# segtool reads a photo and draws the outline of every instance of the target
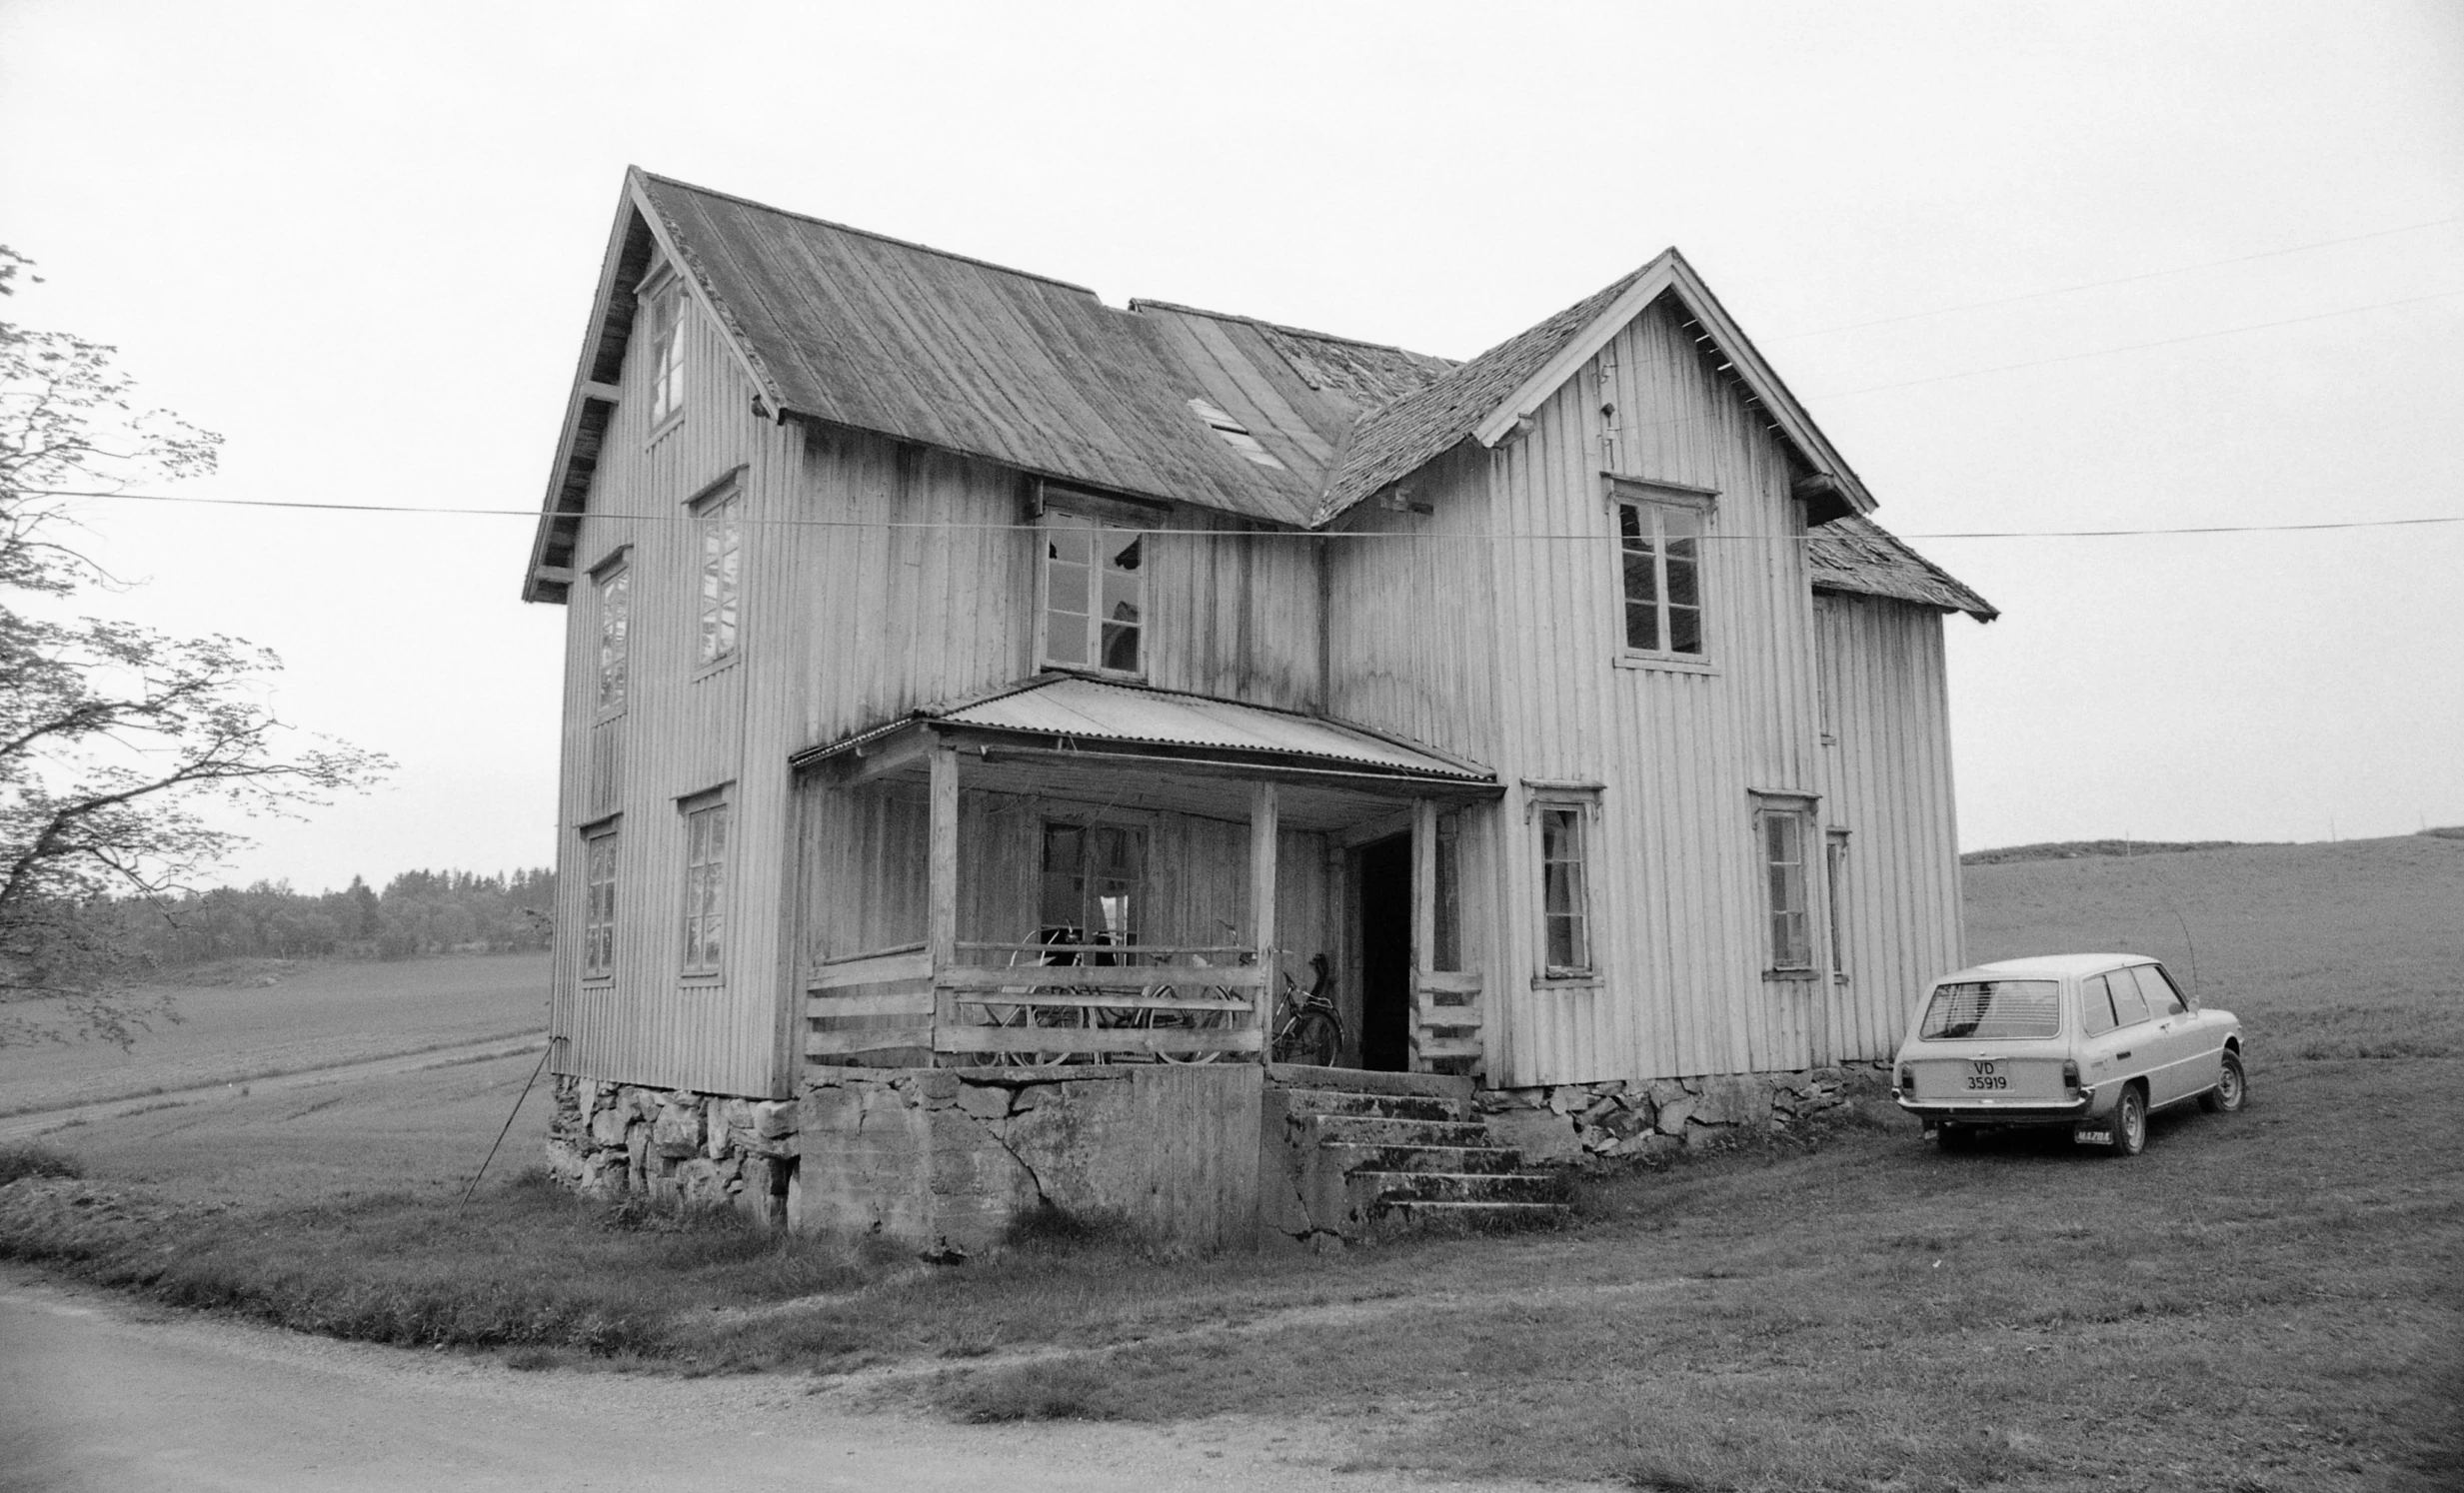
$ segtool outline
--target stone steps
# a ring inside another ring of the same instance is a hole
[[[1270,1157],[1279,1158],[1288,1194],[1269,1218],[1285,1237],[1324,1246],[1418,1231],[1482,1231],[1563,1226],[1571,1216],[1560,1177],[1524,1168],[1519,1151],[1498,1144],[1473,1105],[1471,1080],[1454,1075],[1379,1073],[1274,1064],[1269,1069],[1264,1113]]]

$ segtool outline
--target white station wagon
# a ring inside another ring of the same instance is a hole
[[[2240,1024],[2230,1012],[2198,1008],[2157,961],[2127,954],[2076,954],[2010,960],[1963,969],[1934,981],[1897,1053],[1893,1096],[1902,1108],[1918,1116],[1946,1150],[1963,1146],[1978,1130],[2014,1126],[2067,1126],[2077,1141],[2108,1146],[2115,1155],[2136,1155],[2145,1145],[2150,1111],[2194,1099],[2211,1111],[2238,1111],[2246,1096]]]

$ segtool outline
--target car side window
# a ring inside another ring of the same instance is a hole
[[[2094,1036],[2111,1030],[2117,1025],[2110,993],[2104,976],[2091,976],[2082,982],[2080,989],[2081,1018],[2085,1035]]]
[[[2186,1010],[2185,1004],[2163,970],[2157,965],[2134,966],[2132,972],[2151,1011],[2160,1018],[2181,1014]]]
[[[2099,977],[2109,983],[2118,1026],[2128,1026],[2148,1019],[2148,1011],[2137,985],[2126,970],[2112,972],[2110,977]]]

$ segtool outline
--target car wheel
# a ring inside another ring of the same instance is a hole
[[[2136,1156],[2144,1149],[2148,1131],[2148,1107],[2145,1093],[2133,1083],[2122,1090],[2110,1119],[2111,1134],[2110,1153],[2118,1157]]]
[[[2222,1066],[2218,1084],[2200,1097],[2201,1107],[2208,1112],[2237,1112],[2243,1108],[2247,1097],[2246,1077],[2238,1053],[2228,1050],[2222,1055]]]

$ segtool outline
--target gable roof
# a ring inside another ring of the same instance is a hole
[[[1310,518],[1313,524],[1324,523],[1468,438],[1493,448],[1655,300],[1672,296],[1722,359],[1721,371],[1733,377],[1809,471],[1824,481],[1817,490],[1836,513],[1868,513],[1875,505],[1859,480],[1677,250],[1672,247],[1638,269],[1461,365],[1446,377],[1363,421],[1348,457]]]
[[[1675,249],[1467,362],[1152,300],[1111,309],[1085,287],[793,213],[629,168],[533,549],[525,599],[561,601],[574,581],[573,545],[617,394],[639,283],[661,256],[676,265],[770,416],[811,418],[979,458],[1099,490],[1185,502],[1277,526],[1316,528],[1467,439],[1495,446],[1653,301],[1673,296],[1701,341],[1814,479],[1803,491],[1815,522],[1870,511],[1873,499]],[[1991,617],[1991,606],[1869,522],[1828,540],[1814,530],[1815,583]]]

